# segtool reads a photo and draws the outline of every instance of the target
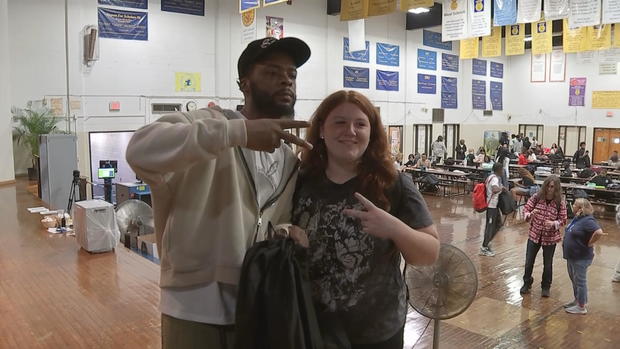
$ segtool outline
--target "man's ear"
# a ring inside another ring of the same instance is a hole
[[[243,78],[238,80],[238,84],[240,91],[242,91],[244,93],[249,93],[249,82],[247,78]]]

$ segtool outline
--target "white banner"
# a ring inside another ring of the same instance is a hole
[[[468,13],[467,0],[443,0],[442,19],[442,41],[451,41],[463,39],[469,37],[467,27],[468,29],[467,16]]]
[[[603,0],[602,15],[603,16],[602,21],[603,24],[620,23],[620,0]],[[620,25],[616,25],[617,29],[614,30],[620,30]]]
[[[565,59],[566,55],[562,49],[554,49],[551,54],[550,61],[549,82],[563,82],[565,79]]]
[[[567,18],[569,14],[569,9],[570,9],[568,0],[545,0],[544,5],[544,20],[555,20],[560,19]]]
[[[469,0],[469,37],[476,37],[489,36],[491,33],[491,6],[492,0],[479,0],[473,1]]]
[[[348,21],[349,46],[349,52],[363,51],[366,49],[365,40],[365,19],[360,19],[358,20],[352,20]]]
[[[542,0],[519,0],[517,8],[517,23],[530,23],[539,21],[541,18],[541,14]]]
[[[599,25],[601,21],[601,0],[570,0],[570,5],[569,26],[572,29],[585,26],[590,26]]]

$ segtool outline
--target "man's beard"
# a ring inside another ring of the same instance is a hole
[[[292,103],[288,104],[279,104],[275,102],[273,96],[257,87],[255,84],[251,84],[251,92],[252,100],[257,111],[261,117],[272,118],[276,119],[281,118],[288,118],[292,119],[294,116],[294,106],[296,101],[296,97],[294,97]]]

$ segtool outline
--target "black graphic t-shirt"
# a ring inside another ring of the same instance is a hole
[[[324,175],[319,178],[300,177],[294,201],[293,223],[306,230],[309,238],[310,274],[314,301],[319,311],[337,313],[349,338],[359,344],[377,342],[391,338],[404,324],[407,310],[405,286],[400,267],[401,255],[392,241],[375,237],[362,231],[360,220],[344,215],[343,210],[349,208],[363,210],[362,206],[354,196],[355,191],[362,192],[358,179],[354,178],[342,184],[333,183]],[[396,184],[388,193],[392,208],[389,212],[414,229],[432,226],[432,219],[423,198],[408,175],[401,172]]]

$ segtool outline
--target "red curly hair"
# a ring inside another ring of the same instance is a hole
[[[368,146],[362,157],[357,170],[357,176],[361,184],[360,193],[384,210],[390,210],[390,204],[385,192],[395,181],[398,174],[392,161],[386,134],[379,114],[368,98],[358,92],[341,90],[333,93],[321,102],[311,119],[311,125],[307,131],[306,140],[314,146],[312,150],[303,149],[301,153],[301,170],[303,174],[315,178],[323,175],[327,167],[327,154],[325,142],[320,137],[320,131],[330,113],[341,104],[346,103],[354,104],[368,117],[371,130]]]

